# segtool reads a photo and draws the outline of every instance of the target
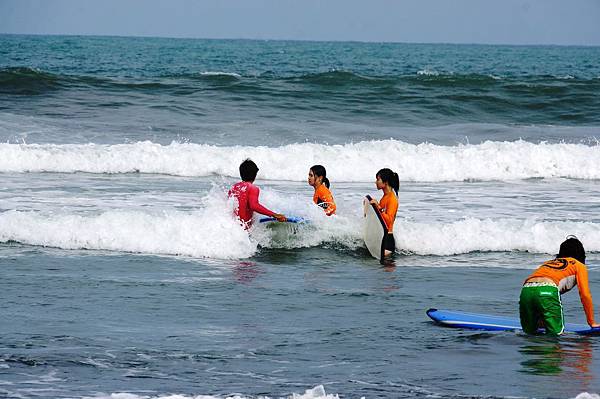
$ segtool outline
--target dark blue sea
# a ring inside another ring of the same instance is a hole
[[[531,270],[554,255],[567,234],[577,234],[587,250],[591,292],[600,302],[600,47],[509,46],[0,35],[0,398],[223,399],[458,398],[600,398],[600,339],[566,334],[559,338],[527,336],[519,332],[466,331],[435,326],[424,313],[430,307],[517,317],[520,286]],[[397,257],[383,266],[369,255],[362,238],[364,195],[381,196],[375,187],[375,172],[387,166],[400,174],[399,211],[395,226]],[[227,189],[238,180],[238,164],[248,157],[258,163],[262,203],[273,210],[309,220],[301,225],[256,223],[248,233],[234,219]],[[305,182],[311,165],[324,164],[339,210],[330,218],[312,204],[312,188]],[[576,290],[562,296],[567,322],[586,323]]]

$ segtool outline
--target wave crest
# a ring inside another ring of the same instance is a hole
[[[42,71],[36,68],[22,67],[12,67],[10,68],[0,69],[0,93],[18,95],[35,95],[42,94],[46,92],[58,89],[60,86],[60,76]]]
[[[256,223],[248,234],[232,216],[233,204],[223,196],[222,201],[214,201],[214,192],[206,207],[193,212],[165,211],[158,213],[131,211],[108,211],[98,214],[65,213],[61,214],[11,210],[0,213],[0,242],[11,242],[68,249],[88,249],[137,253],[227,259],[251,258],[260,249],[325,247],[348,251],[363,247],[362,234],[362,215],[326,217],[320,209],[309,204],[295,212],[309,219],[310,223],[300,225],[278,224],[272,226]],[[545,221],[529,219],[487,219],[467,218],[451,222],[416,222],[397,219],[396,250],[411,254],[445,256],[476,252],[500,252],[521,251],[552,254],[567,234],[575,234],[585,243],[588,252],[600,252],[600,224],[577,221]]]
[[[189,176],[221,176],[238,177],[238,165],[246,158],[252,158],[261,168],[259,179],[304,181],[307,168],[314,164],[324,164],[332,181],[359,182],[370,182],[381,167],[388,167],[396,171],[403,181],[435,182],[477,180],[483,181],[548,178],[600,179],[600,145],[592,145],[559,143],[555,144],[543,143],[536,144],[524,141],[504,142],[487,141],[476,145],[467,144],[444,146],[427,143],[411,144],[395,140],[384,140],[335,145],[327,145],[311,143],[292,144],[280,147],[220,146],[174,142],[167,146],[147,141],[128,144],[109,145],[91,144],[84,145],[28,144],[0,144],[0,172],[119,173],[144,173]]]

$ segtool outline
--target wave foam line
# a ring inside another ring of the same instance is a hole
[[[219,215],[210,210],[187,214],[178,212],[164,213],[160,215],[151,215],[140,212],[122,211],[111,211],[95,216],[67,215],[43,215],[33,212],[8,211],[0,214],[0,242],[16,241],[23,244],[71,249],[82,249],[103,250],[124,252],[229,259],[248,258],[256,252],[257,244],[251,241],[246,231],[228,214]]]
[[[397,222],[396,244],[398,249],[421,255],[435,255],[444,256],[461,254],[479,251],[486,252],[499,252],[522,251],[535,253],[556,254],[562,241],[570,234],[576,235],[583,243],[588,252],[600,252],[600,225],[591,222],[571,221],[543,221],[528,219],[524,220],[512,219],[485,219],[467,218],[450,223],[435,223]]]
[[[165,212],[154,214],[132,211],[109,211],[96,215],[66,214],[43,214],[39,212],[13,210],[0,213],[0,242],[11,242],[68,249],[90,249],[149,254],[158,254],[227,259],[239,259],[253,256],[259,249],[320,247],[332,245],[340,250],[351,251],[363,246],[362,235],[362,217],[326,217],[322,212],[305,225],[285,225],[267,226],[256,222],[249,235],[231,215],[232,204],[225,210],[214,203],[206,208],[192,212]],[[600,252],[600,224],[590,222],[468,218],[448,223],[435,222],[423,223],[401,220],[396,221],[396,240],[397,250],[420,255],[448,256],[479,251],[505,252],[516,251],[556,254],[559,244],[569,234],[575,234],[582,240],[588,252]]]
[[[487,142],[471,145],[442,146],[426,143],[416,145],[394,140],[367,141],[342,145],[327,145],[310,143],[292,144],[274,148],[262,146],[238,146],[224,147],[211,145],[173,142],[167,146],[147,141],[128,144],[109,145],[93,144],[80,145],[32,144],[0,144],[0,172],[117,173],[144,173],[186,176],[203,176],[220,175],[238,178],[238,164],[246,158],[251,158],[260,166],[259,179],[304,181],[309,167],[314,164],[325,164],[331,181],[362,182],[372,181],[378,168],[389,167],[398,172],[401,180],[430,182],[474,180],[505,180],[560,177],[580,179],[600,179],[600,145],[532,143],[520,140],[512,142]]]
[[[140,395],[128,393],[113,393],[109,395],[99,395],[90,397],[86,396],[81,399],[246,399],[247,397],[236,394],[232,396],[218,397],[219,396],[204,395],[192,396],[175,394],[166,396],[160,395],[156,396]],[[327,394],[322,384],[311,389],[307,389],[304,394],[293,393],[286,399],[339,399],[338,394]],[[269,399],[269,396],[261,396],[258,398]]]

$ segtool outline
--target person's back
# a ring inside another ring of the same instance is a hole
[[[247,224],[251,221],[252,217],[252,212],[248,203],[248,191],[250,187],[251,183],[242,181],[233,185],[229,191],[228,196],[236,198],[239,205],[235,208],[234,213],[241,221]]]
[[[242,181],[233,185],[229,191],[228,195],[237,199],[238,205],[234,212],[243,224],[246,229],[250,227],[252,222],[253,213],[257,212],[267,216],[274,217],[279,221],[285,221],[286,219],[284,215],[276,213],[259,204],[259,197],[260,191],[258,187],[253,184],[259,169],[253,161],[248,159],[241,163],[239,168]]]
[[[258,187],[249,182],[242,181],[233,185],[229,191],[229,196],[237,198],[238,206],[233,213],[246,225],[250,227],[254,211],[256,211],[267,216],[275,216],[274,212],[264,207],[258,202],[258,198],[260,191]]]
[[[385,193],[379,202],[379,206],[381,210],[381,215],[388,229],[388,232],[393,232],[393,228],[395,220],[398,207],[398,200],[396,196],[393,191],[388,191],[390,192]]]
[[[560,295],[570,291],[576,285],[578,286],[580,295],[589,296],[588,284],[587,269],[585,265],[573,258],[569,257],[563,258],[556,258],[545,262],[532,273],[526,280],[526,282],[535,278],[550,278],[559,289]]]
[[[598,327],[594,320],[592,297],[589,288],[588,275],[585,263],[585,251],[580,241],[571,235],[561,244],[559,253],[555,259],[545,262],[526,278],[522,288],[519,303],[520,318],[523,329],[526,333],[535,334],[540,326],[545,328],[547,334],[556,335],[562,334],[564,327],[564,319],[560,297],[577,285],[588,324],[592,327]]]

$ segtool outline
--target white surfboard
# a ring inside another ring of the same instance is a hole
[[[387,233],[387,228],[379,210],[376,206],[370,203],[371,198],[368,194],[364,203],[363,238],[366,246],[372,256],[382,262],[384,257],[384,238]]]

